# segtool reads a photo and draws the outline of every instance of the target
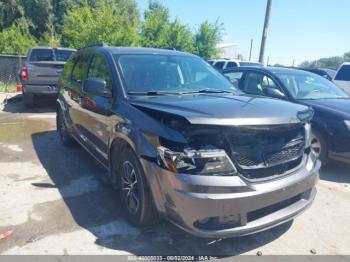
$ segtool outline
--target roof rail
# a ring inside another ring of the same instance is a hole
[[[101,43],[99,43],[91,45],[85,46],[81,48],[79,48],[79,50],[82,49],[93,47],[103,47],[107,46],[107,44],[103,42]]]

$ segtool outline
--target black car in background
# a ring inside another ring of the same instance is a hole
[[[320,76],[315,74],[300,70],[280,67],[258,67],[244,68],[242,67],[224,71],[224,75],[229,78],[234,85],[244,92],[252,95],[273,97],[304,105],[310,106],[314,109],[315,113],[312,123],[313,136],[312,139],[312,148],[318,155],[321,160],[325,163],[330,159],[338,160],[350,163],[350,98],[348,94],[331,82]]]
[[[298,68],[298,69],[314,73],[323,77],[331,81],[332,81],[335,76],[335,75],[337,71],[332,69],[326,68]]]

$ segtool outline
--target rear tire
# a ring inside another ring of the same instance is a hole
[[[328,146],[323,136],[320,132],[316,130],[312,130],[311,139],[311,148],[316,154],[321,161],[323,165],[325,165],[329,162],[328,153]]]
[[[129,222],[134,225],[139,226],[145,226],[157,223],[159,220],[159,215],[157,210],[155,207],[149,187],[146,181],[145,175],[141,165],[137,157],[130,148],[121,148],[121,152],[117,152],[113,154],[113,175],[116,178],[123,210]]]
[[[24,103],[27,108],[33,108],[35,105],[35,94],[29,93],[23,93],[23,99]]]
[[[67,128],[64,115],[62,110],[60,109],[58,109],[56,117],[56,125],[57,131],[60,137],[61,142],[66,146],[72,146],[74,143],[75,142],[73,138]]]

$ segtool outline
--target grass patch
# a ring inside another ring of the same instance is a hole
[[[2,83],[0,83],[0,93],[4,92],[9,93],[17,92],[17,86],[16,84],[12,84],[6,85]]]

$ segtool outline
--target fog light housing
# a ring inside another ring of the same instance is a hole
[[[177,173],[195,174],[206,175],[226,176],[235,175],[237,171],[231,160],[227,155],[225,151],[220,149],[206,149],[200,150],[186,149],[182,152],[174,152],[167,148],[161,146],[157,148],[158,154],[158,164],[172,172]]]

